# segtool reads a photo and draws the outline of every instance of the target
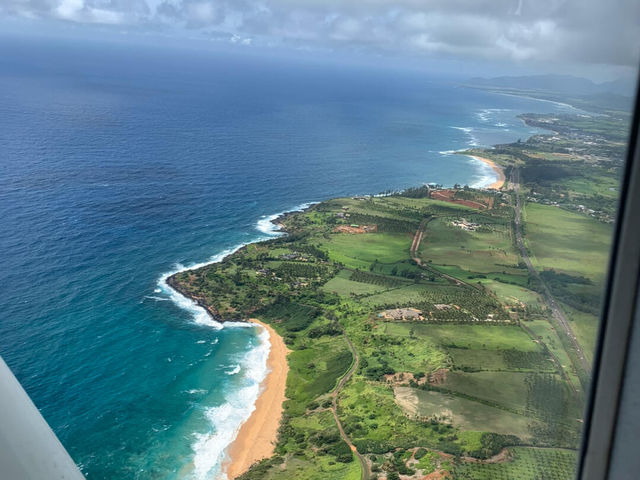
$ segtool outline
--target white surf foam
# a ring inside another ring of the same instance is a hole
[[[498,180],[498,176],[491,166],[486,163],[471,156],[468,156],[471,160],[476,170],[476,171],[473,177],[473,182],[469,185],[473,188],[485,188],[494,183]]]
[[[239,373],[241,388],[230,390],[222,405],[207,408],[206,415],[212,428],[211,432],[206,434],[197,433],[192,448],[194,453],[193,460],[193,477],[198,480],[208,478],[227,478],[220,470],[226,456],[226,449],[236,437],[241,426],[250,416],[255,409],[255,403],[260,393],[260,385],[268,373],[267,358],[271,347],[267,330],[260,326],[262,331],[259,336],[259,345],[250,351],[240,363],[238,371],[233,373],[235,382]],[[213,320],[206,310],[168,285],[167,280],[173,274],[188,270],[200,268],[221,261],[249,243],[244,243],[223,251],[204,262],[187,265],[176,264],[174,269],[161,275],[157,282],[159,290],[177,305],[191,314],[195,323],[213,328],[217,330],[224,328],[254,328],[258,325],[245,322],[227,322],[221,323]],[[309,202],[280,213],[260,218],[255,228],[262,233],[254,242],[284,234],[270,221],[285,213],[303,210],[318,202]],[[217,344],[219,339],[214,339],[211,344]],[[204,355],[211,355],[212,350]]]
[[[167,284],[166,280],[173,274],[189,270],[197,269],[211,264],[220,262],[226,257],[234,253],[251,242],[246,242],[225,250],[211,257],[206,262],[195,263],[185,266],[181,264],[176,264],[174,269],[161,275],[157,283],[158,287],[153,291],[157,293],[163,293],[178,306],[189,312],[197,324],[208,326],[218,329],[225,327],[244,327],[248,326],[245,322],[226,322],[223,324],[212,319],[205,309],[192,300],[184,296]],[[265,235],[254,239],[253,242],[276,236],[284,234],[279,231],[279,227],[271,222],[281,215],[291,212],[301,211],[313,205],[318,202],[307,202],[290,209],[273,215],[265,216],[259,219],[256,225],[256,229],[260,231]]]
[[[150,295],[148,295],[143,298],[148,299],[156,301],[169,301],[169,299],[167,298]]]
[[[207,390],[205,389],[190,389],[185,392],[191,395],[202,395],[207,393]]]
[[[226,376],[227,375],[234,375],[240,372],[241,370],[241,369],[240,365],[235,365],[227,371],[225,371]]]
[[[184,296],[176,290],[171,287],[166,281],[171,275],[188,270],[197,269],[215,263],[219,262],[229,255],[235,252],[247,244],[240,244],[235,247],[224,250],[218,254],[211,257],[208,261],[185,266],[181,264],[176,264],[174,270],[162,274],[158,281],[158,287],[179,307],[191,313],[195,323],[211,327],[217,329],[223,328],[223,324],[212,319],[206,310],[194,301]]]
[[[449,128],[451,128],[462,131],[466,134],[468,138],[467,145],[472,147],[480,145],[479,144],[478,138],[474,135],[474,128],[472,127],[466,127],[452,126]]]
[[[259,344],[248,353],[241,362],[242,372],[239,389],[227,390],[225,402],[219,406],[207,408],[205,414],[212,427],[211,432],[206,434],[195,434],[195,440],[192,446],[193,451],[194,479],[199,480],[214,478],[226,478],[225,473],[221,471],[221,466],[227,458],[227,448],[235,439],[242,424],[248,419],[255,409],[255,402],[261,392],[261,384],[268,372],[267,360],[270,350],[269,335],[265,328],[260,327],[262,331],[259,335]]]
[[[277,218],[287,213],[301,211],[303,211],[318,202],[307,202],[309,203],[304,203],[297,206],[292,209],[284,211],[271,215],[264,215],[257,221],[256,225],[256,229],[266,235],[271,236],[278,236],[284,234],[280,230],[279,226],[273,223]]]

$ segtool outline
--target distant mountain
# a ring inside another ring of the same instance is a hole
[[[468,81],[470,85],[487,88],[503,88],[538,91],[571,95],[593,95],[612,94],[630,97],[635,94],[636,83],[635,78],[623,78],[607,82],[597,83],[584,78],[568,75],[533,75],[531,76],[505,76],[493,78],[473,78]]]

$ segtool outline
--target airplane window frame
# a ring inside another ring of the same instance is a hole
[[[582,445],[578,465],[577,478],[583,480],[601,480],[609,477],[616,430],[616,426],[625,420],[620,415],[620,404],[626,370],[631,366],[628,362],[630,341],[636,315],[640,312],[638,305],[638,292],[640,272],[640,222],[636,221],[640,214],[640,145],[638,141],[640,134],[640,91],[637,87],[633,116],[627,148],[627,156],[621,188],[616,226],[610,255],[607,286],[603,296],[603,304],[589,398],[585,412]]]

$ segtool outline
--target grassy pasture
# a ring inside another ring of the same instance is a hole
[[[409,250],[412,238],[406,234],[372,233],[359,235],[343,234],[332,234],[329,240],[322,243],[322,247],[328,250],[329,258],[333,261],[339,262],[349,268],[365,270],[369,269],[370,264],[377,260],[381,263],[395,263],[409,258]]]
[[[532,261],[537,269],[553,269],[575,275],[584,276],[591,279],[596,285],[601,285],[605,277],[612,235],[612,226],[597,221],[589,217],[551,206],[528,203],[523,210],[525,223],[526,243],[529,249]]]
[[[368,283],[356,282],[349,279],[352,273],[350,270],[343,269],[338,274],[330,280],[322,287],[323,290],[336,293],[342,296],[348,297],[351,295],[370,295],[383,292],[388,288]]]
[[[395,372],[428,373],[449,365],[446,353],[435,345],[430,339],[417,335],[413,337],[393,337],[377,332],[367,339],[362,349],[370,366],[380,364],[379,359],[384,358],[385,363],[392,367]]]
[[[412,328],[416,336],[424,336],[443,346],[450,347],[491,350],[515,349],[525,351],[540,351],[541,347],[536,343],[521,329],[516,326],[480,325],[463,325],[415,324],[411,325],[398,323],[384,322],[385,332],[391,335],[409,336]]]
[[[544,306],[544,302],[538,293],[518,285],[509,284],[489,279],[481,279],[481,283],[494,292],[499,299],[504,303],[508,305],[516,305],[521,303],[533,307],[541,308]]]
[[[473,349],[463,348],[448,348],[447,352],[450,356],[455,367],[467,370],[507,370],[508,368],[501,350],[495,350]]]
[[[335,386],[337,379],[350,367],[352,356],[343,338],[329,338],[325,337],[318,340],[305,349],[292,351],[289,355],[290,371],[287,382],[287,397],[296,400],[295,405],[292,401],[289,407],[304,411],[309,402],[319,396],[330,391]]]
[[[548,320],[533,320],[525,323],[526,327],[530,329],[535,335],[541,338],[544,343],[558,360],[562,368],[570,377],[575,385],[579,385],[579,380],[574,371],[571,361],[556,332]]]
[[[584,351],[586,359],[590,362],[593,361],[593,356],[595,352],[598,332],[600,321],[599,317],[588,313],[582,312],[565,305],[563,308],[571,321],[571,325],[572,329]]]
[[[396,402],[410,414],[431,417],[437,416],[450,418],[454,426],[458,427],[463,430],[480,431],[486,431],[516,436],[525,441],[531,437],[528,428],[528,424],[531,420],[525,416],[512,413],[470,400],[452,395],[434,391],[427,391],[406,387],[396,387]]]
[[[472,373],[458,372],[448,372],[447,379],[444,388],[467,395],[475,397],[501,405],[519,411],[523,410],[523,406],[526,405],[528,392],[525,380],[527,373],[513,372],[476,372]]]
[[[517,268],[518,258],[517,254],[513,247],[510,234],[510,225],[501,223],[485,224],[487,218],[481,217],[477,219],[488,231],[465,231],[458,227],[451,225],[452,218],[436,218],[428,222],[420,248],[419,254],[425,261],[429,260],[438,265],[447,265],[453,263],[461,269],[470,272],[484,273],[505,271],[510,272]],[[466,218],[470,221],[475,219]]]

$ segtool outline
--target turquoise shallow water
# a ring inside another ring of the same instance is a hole
[[[207,261],[241,244],[268,236],[269,216],[304,203],[342,195],[379,192],[428,182],[482,185],[493,179],[490,169],[449,152],[470,145],[488,145],[527,137],[533,132],[515,117],[519,112],[561,110],[565,107],[456,87],[456,81],[409,73],[215,53],[200,53],[91,44],[80,46],[62,41],[39,44],[0,40],[0,215],[3,233],[0,237],[0,352],[89,479],[215,478],[224,449],[238,424],[250,411],[264,368],[265,348],[258,329],[232,326],[219,329],[162,287],[162,276],[181,267]]]

